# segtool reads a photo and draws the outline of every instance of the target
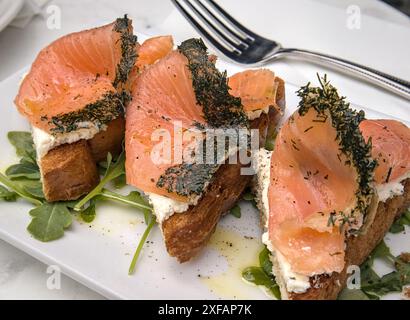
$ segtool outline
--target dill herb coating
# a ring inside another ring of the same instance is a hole
[[[80,124],[86,122],[92,122],[99,128],[117,118],[124,115],[124,108],[126,104],[130,99],[129,95],[124,92],[120,93],[111,92],[106,94],[99,100],[93,103],[86,105],[83,109],[52,117],[49,122],[55,126],[50,130],[54,134],[68,133],[77,130]]]
[[[181,196],[201,195],[208,182],[210,181],[219,167],[218,165],[202,164],[190,164],[184,163],[181,165],[173,167],[166,170],[165,174],[161,176],[156,185],[161,188],[165,188],[170,193],[175,192]]]
[[[325,74],[322,80],[318,75],[320,87],[310,87],[310,83],[300,89],[297,93],[301,99],[298,111],[301,116],[306,114],[311,107],[317,111],[319,122],[327,120],[326,110],[330,113],[331,117],[332,125],[337,131],[337,139],[340,145],[340,151],[348,157],[352,162],[358,173],[358,183],[359,187],[356,193],[357,201],[357,205],[348,216],[344,215],[340,218],[341,228],[346,224],[350,225],[355,223],[355,213],[366,215],[371,199],[374,193],[372,186],[374,171],[378,163],[371,157],[372,144],[371,140],[365,141],[359,128],[360,123],[365,119],[365,114],[363,111],[357,112],[350,108],[350,104],[346,102],[345,97],[340,97],[336,88],[329,83]],[[352,234],[356,231],[352,229]]]
[[[227,80],[227,72],[221,73],[210,60],[206,47],[202,39],[189,39],[181,44],[178,49],[189,61],[188,67],[192,75],[193,85],[197,101],[202,108],[207,122],[209,126],[214,128],[229,127],[249,127],[249,122],[244,110],[240,99],[229,94],[229,88]]]
[[[229,155],[229,151],[230,142],[235,141],[235,145],[238,145],[249,150],[250,146],[249,136],[242,136],[238,133],[239,128],[233,128],[231,132],[225,132],[223,149],[218,150],[218,133],[209,132],[201,126],[201,130],[207,133],[207,138],[201,141],[197,149],[192,156],[196,158],[196,163],[185,163],[169,168],[160,178],[157,183],[157,187],[166,189],[170,193],[175,192],[179,195],[188,197],[193,195],[200,196],[212,179],[214,174],[217,172],[221,164],[223,164]],[[208,142],[212,143],[210,150],[207,144]],[[240,148],[234,151],[239,152]],[[206,158],[210,156],[210,161]],[[246,137],[247,141],[244,140]]]
[[[86,105],[83,109],[65,114],[55,116],[50,119],[42,118],[42,120],[47,121],[55,127],[50,130],[54,134],[59,134],[71,132],[77,130],[81,122],[93,122],[99,128],[117,118],[124,115],[124,108],[130,99],[129,93],[120,88],[127,80],[129,74],[134,66],[137,59],[136,44],[137,46],[137,37],[132,34],[131,27],[131,22],[125,14],[124,18],[118,18],[115,23],[113,30],[121,34],[120,38],[122,57],[116,68],[116,76],[113,85],[119,92],[110,92],[104,95],[99,101]],[[97,73],[95,81],[101,76]]]
[[[137,37],[132,34],[131,22],[125,14],[124,18],[118,18],[114,26],[114,31],[121,34],[121,46],[122,56],[121,60],[117,66],[116,75],[113,85],[117,88],[120,84],[124,84],[127,80],[129,74],[133,68],[136,62],[138,56],[137,55],[136,47],[137,43]]]
[[[237,130],[241,128],[249,128],[249,121],[243,108],[241,100],[229,94],[229,89],[226,72],[222,73],[218,70],[209,58],[206,46],[201,39],[189,39],[181,44],[178,49],[188,60],[188,67],[192,75],[193,86],[198,104],[201,106],[207,122],[207,127],[197,123],[193,125],[204,132],[207,128],[231,128]],[[157,187],[166,189],[170,193],[176,193],[181,196],[201,195],[212,179],[213,176],[219,168],[218,160],[213,164],[205,164],[205,161],[200,164],[185,163],[169,168],[160,178],[157,183]],[[218,159],[216,147],[214,145],[214,159]]]

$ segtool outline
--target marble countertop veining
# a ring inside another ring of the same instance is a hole
[[[110,21],[126,12],[133,18],[137,31],[150,33],[174,10],[169,0],[124,0],[120,1],[106,0],[93,1],[89,0],[55,0],[48,3],[61,8],[62,17],[61,30],[48,30],[45,25],[45,19],[41,17],[35,17],[25,29],[7,28],[0,34],[0,81],[22,68],[30,64],[38,51],[52,40],[63,34]],[[48,267],[34,258],[0,240],[0,299],[104,299],[102,296],[66,276],[61,275],[61,289],[50,289],[49,282],[52,274],[47,273]],[[363,13],[404,25],[408,25],[408,18],[385,4],[374,0],[359,0],[355,2],[363,8]],[[340,8],[345,11],[345,2],[338,0],[314,0],[325,5]],[[246,11],[246,6],[250,2],[244,1],[237,1],[237,5],[243,7]],[[263,0],[257,0],[253,3],[260,1],[263,5]]]

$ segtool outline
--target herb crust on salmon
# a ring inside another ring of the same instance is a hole
[[[363,111],[356,112],[350,108],[350,104],[346,102],[345,97],[340,97],[336,88],[329,83],[325,74],[323,80],[318,76],[321,87],[311,87],[310,84],[300,89],[297,93],[300,99],[298,112],[302,117],[313,107],[318,114],[318,122],[322,118],[325,122],[327,118],[326,110],[330,113],[332,124],[336,130],[341,152],[351,159],[352,163],[345,163],[348,165],[352,165],[356,168],[358,175],[358,183],[359,187],[356,194],[357,198],[357,206],[352,210],[350,215],[334,212],[332,214],[335,219],[339,219],[342,227],[346,224],[356,223],[355,212],[366,215],[367,209],[374,193],[372,185],[374,172],[378,162],[371,158],[372,140],[370,139],[366,142],[360,130],[360,123],[365,120],[365,115]],[[355,228],[348,228],[349,232],[354,232]],[[335,220],[331,218],[330,223],[334,224]]]

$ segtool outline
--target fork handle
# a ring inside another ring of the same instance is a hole
[[[410,82],[398,78],[393,76],[371,68],[346,60],[329,55],[306,50],[290,48],[282,49],[274,55],[279,58],[292,57],[302,59],[311,62],[331,67],[356,76],[401,96],[410,101]]]

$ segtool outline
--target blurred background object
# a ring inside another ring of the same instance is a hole
[[[49,1],[50,0],[24,0],[24,4],[19,13],[11,23],[10,26],[18,28],[23,28],[28,25],[28,24],[32,19],[34,17],[37,15],[41,14],[44,7]]]
[[[404,13],[408,16],[410,17],[410,0],[383,0],[383,1],[397,9]]]

